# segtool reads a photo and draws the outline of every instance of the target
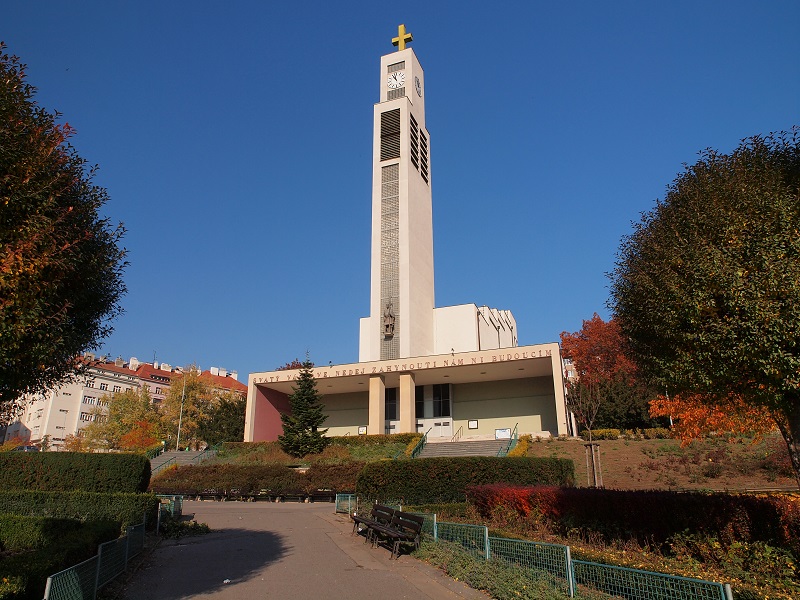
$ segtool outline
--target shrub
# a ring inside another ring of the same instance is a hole
[[[390,444],[398,444],[407,445],[413,441],[416,443],[423,435],[419,433],[399,433],[395,434],[385,434],[348,436],[339,436],[331,438],[331,444],[338,445],[349,447],[358,446],[366,446]]]
[[[80,521],[73,519],[61,519],[4,514],[0,514],[0,546],[4,551],[13,553],[44,548],[56,542],[61,538],[81,528]]]
[[[153,494],[101,493],[77,491],[57,492],[17,490],[17,491],[0,491],[0,513],[29,516],[40,516],[56,518],[77,519],[82,521],[97,520],[109,520],[119,522],[123,527],[141,523],[143,515],[147,515],[147,522],[154,525],[159,502]]]
[[[615,440],[620,438],[621,434],[620,429],[598,429],[592,431],[592,441],[601,440]],[[580,435],[585,440],[589,440],[589,430],[583,430]]]
[[[154,492],[166,494],[200,495],[204,493],[212,493],[228,496],[257,496],[261,490],[267,490],[273,495],[289,495],[309,493],[321,489],[337,491],[354,491],[356,479],[364,464],[359,461],[339,464],[318,464],[311,467],[304,473],[283,465],[254,465],[216,464],[205,466],[185,466],[159,473],[151,483],[151,488]]]
[[[0,564],[0,598],[13,598],[17,600],[40,600],[44,595],[46,580],[48,576],[85,560],[96,554],[99,544],[115,539],[119,534],[119,523],[112,521],[89,521],[69,531],[63,529],[57,544],[4,557]]]
[[[27,453],[5,452],[0,454],[0,489],[9,490],[29,490],[62,491],[79,490],[95,492],[145,492],[148,486],[150,477],[150,463],[145,456],[137,454],[104,454],[61,452],[37,452]]]
[[[518,442],[514,449],[509,452],[507,456],[510,457],[522,457],[526,456],[531,443],[532,443],[532,436],[529,434],[525,434],[519,437]]]
[[[668,543],[673,537],[686,531],[706,536],[715,536],[726,549],[734,542],[754,543],[759,542],[800,553],[800,505],[789,496],[774,495],[766,496],[659,491],[632,491],[560,488],[552,486],[526,487],[502,485],[486,485],[469,488],[467,498],[483,518],[490,519],[497,507],[511,508],[521,518],[544,524],[557,533],[566,534],[578,531],[609,541],[617,539],[634,540],[643,545]]]
[[[502,482],[526,484],[574,485],[574,465],[571,460],[551,458],[438,457],[401,461],[386,461],[367,464],[359,476],[356,485],[356,492],[369,498],[386,499],[401,499],[406,503],[420,504],[425,503],[464,502],[466,488],[471,485]]]
[[[650,428],[644,429],[642,433],[645,439],[670,439],[672,436],[672,432],[667,428],[659,427],[657,428]]]

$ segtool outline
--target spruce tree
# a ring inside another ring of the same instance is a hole
[[[313,375],[313,363],[307,358],[302,364],[297,380],[297,387],[293,387],[293,392],[289,397],[291,413],[281,413],[284,434],[278,438],[282,449],[289,455],[300,458],[310,454],[322,452],[330,440],[325,436],[327,429],[318,429],[328,417],[323,412],[322,397],[316,389],[316,382]]]

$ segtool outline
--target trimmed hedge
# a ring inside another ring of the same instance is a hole
[[[356,493],[370,498],[399,500],[411,504],[461,502],[465,500],[467,486],[502,482],[523,485],[557,485],[574,486],[574,462],[568,459],[523,457],[438,457],[402,461],[386,461],[370,463],[365,466],[356,483]]]
[[[774,494],[767,496],[740,494],[658,491],[636,491],[575,488],[561,488],[550,486],[526,487],[499,485],[474,486],[468,490],[467,499],[485,519],[491,519],[495,510],[512,511],[532,524],[541,522],[557,533],[564,534],[577,531],[598,535],[606,541],[631,538],[642,544],[665,544],[674,536],[687,532],[715,537],[725,546],[737,542],[762,542],[791,550],[800,557],[800,504],[794,496]]]
[[[145,456],[137,454],[107,454],[60,452],[48,452],[22,453],[9,452],[0,454],[0,490],[23,490],[64,491],[79,490],[95,492],[146,492],[150,477],[150,462]]]
[[[55,492],[18,490],[16,491],[0,491],[0,513],[29,516],[76,519],[83,521],[106,520],[116,521],[124,527],[141,523],[143,515],[147,514],[147,524],[155,526],[159,501],[153,494],[115,493],[102,493],[79,491]]]
[[[81,528],[81,522],[75,519],[60,519],[9,514],[0,514],[0,550],[13,553],[44,548],[51,544],[57,543],[63,537]]]
[[[156,493],[168,494],[201,495],[205,493],[228,496],[256,496],[264,489],[274,496],[283,495],[303,495],[322,489],[344,492],[354,490],[357,477],[365,464],[358,461],[334,465],[318,465],[309,467],[305,473],[283,465],[251,465],[217,464],[205,466],[185,466],[167,469],[152,479],[151,488]]]
[[[84,561],[97,553],[99,544],[115,539],[119,534],[119,523],[114,521],[92,521],[85,523],[73,522],[74,526],[60,520],[48,519],[39,519],[42,524],[40,529],[47,530],[49,521],[58,532],[58,544],[49,544],[45,547],[37,548],[6,555],[0,562],[0,600],[10,599],[19,600],[40,600],[44,595],[47,576]],[[36,528],[32,521],[29,524],[32,529]],[[38,544],[32,537],[31,543]]]
[[[412,441],[417,442],[422,438],[422,434],[418,433],[399,433],[395,434],[382,434],[368,435],[346,436],[337,436],[331,438],[331,444],[349,447],[356,446],[367,446],[391,444],[398,444],[409,445]]]

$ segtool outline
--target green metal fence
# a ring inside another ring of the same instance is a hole
[[[44,600],[94,600],[99,588],[108,583],[126,570],[128,561],[144,549],[145,522],[138,525],[128,527],[124,536],[100,545],[96,556],[48,577],[45,590]]]
[[[422,533],[426,535],[431,536],[432,540],[436,538],[437,520],[435,513],[427,513],[413,512],[409,514],[412,514],[424,517],[422,528]]]
[[[484,526],[445,522],[437,522],[435,530],[435,540],[454,542],[460,545],[471,554],[480,558],[488,559],[488,528]]]
[[[355,494],[339,494],[337,493],[335,497],[335,513],[345,513],[351,515],[357,510],[358,498]]]
[[[97,589],[97,575],[99,560],[97,555],[83,562],[48,577],[45,590],[44,600],[83,600],[95,598]]]
[[[548,573],[555,577],[550,579],[555,587],[574,597],[573,581],[570,566],[571,561],[570,550],[568,546],[562,545],[502,538],[488,537],[488,559],[498,559],[511,564]]]
[[[603,564],[576,560],[571,561],[572,578],[576,585],[590,587],[608,594],[628,600],[730,600],[730,586],[719,583]]]
[[[161,503],[161,510],[169,513],[173,518],[180,518],[182,514],[183,496],[179,495],[157,495]]]
[[[574,598],[578,592],[578,586],[589,588],[626,600],[733,600],[730,585],[720,583],[585,561],[572,560],[569,546],[531,541],[489,537],[487,526],[437,521],[436,513],[413,513],[424,517],[423,532],[435,541],[445,541],[458,544],[477,558],[500,560],[539,573],[555,587]],[[336,494],[336,513],[351,513],[368,509],[375,503],[375,499],[363,499],[354,494]],[[401,502],[385,500],[378,503],[402,510]]]

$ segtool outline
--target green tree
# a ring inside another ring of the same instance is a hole
[[[93,410],[94,420],[84,429],[81,437],[83,442],[88,448],[117,450],[126,449],[125,436],[142,429],[142,423],[146,423],[149,431],[154,432],[154,436],[159,436],[162,432],[160,415],[152,403],[151,398],[146,388],[134,388],[101,397],[101,402],[107,400],[108,404],[107,409],[99,406]]]
[[[203,440],[210,446],[223,442],[242,442],[244,438],[244,431],[246,407],[246,400],[241,394],[229,391],[218,394],[208,411],[199,421],[198,437]]]
[[[177,444],[178,428],[180,424],[180,448],[197,447],[202,438],[199,434],[200,424],[207,417],[208,413],[214,402],[215,391],[209,383],[204,380],[196,367],[192,366],[186,369],[179,375],[171,379],[170,388],[160,408],[162,415],[164,427],[168,433],[170,445]]]
[[[329,439],[325,436],[327,429],[322,430],[318,429],[328,417],[324,414],[320,395],[316,388],[316,383],[313,373],[313,363],[307,358],[302,364],[297,380],[297,387],[293,387],[293,392],[289,397],[291,413],[281,413],[281,418],[283,425],[283,435],[279,436],[278,440],[282,449],[288,454],[295,457],[303,457],[309,454],[322,452],[329,443]]]
[[[644,215],[631,234],[623,239],[612,276],[611,303],[640,370],[669,394],[696,394],[710,405],[721,404],[734,393],[748,405],[758,407],[773,416],[785,440],[800,485],[800,128],[791,131],[745,139],[729,156],[708,149],[668,187],[665,199]]]
[[[122,311],[118,303],[125,291],[122,275],[125,250],[117,246],[125,230],[99,217],[98,210],[109,200],[106,190],[92,184],[94,172],[67,141],[74,131],[68,124],[55,124],[59,113],[50,113],[34,102],[35,88],[26,82],[25,66],[0,43],[0,419],[8,420],[19,410],[22,394],[42,391],[68,379],[85,366],[75,359],[82,351],[95,348],[112,330],[108,323]]]

